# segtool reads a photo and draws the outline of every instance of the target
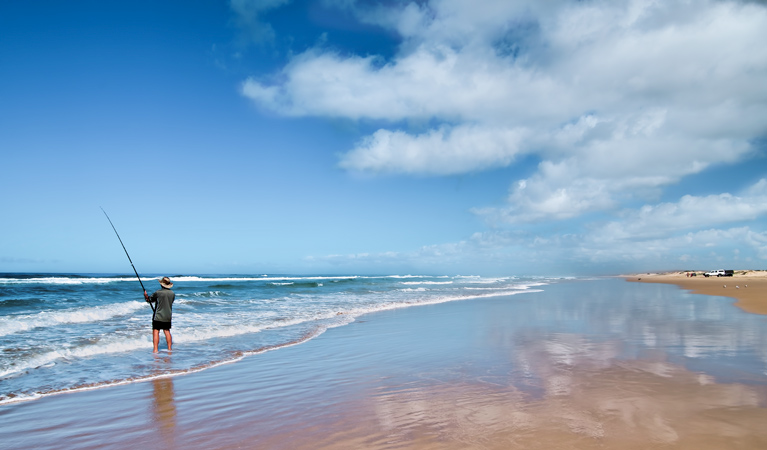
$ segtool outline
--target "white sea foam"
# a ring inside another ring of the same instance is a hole
[[[136,282],[136,277],[76,277],[54,276],[52,277],[16,278],[0,278],[0,285],[31,284],[72,285],[103,284],[122,282]],[[236,282],[259,281],[274,281],[291,280],[295,281],[308,280],[342,280],[346,279],[351,280],[361,278],[357,276],[273,276],[251,277],[226,277],[184,276],[170,277],[174,283],[179,282]],[[162,277],[148,277],[140,276],[141,282],[156,281]],[[379,278],[377,277],[365,277],[368,278]]]
[[[25,359],[15,360],[0,368],[0,379],[32,369],[52,366],[59,359],[70,360],[96,356],[135,351],[146,348],[151,345],[151,338],[147,336],[136,336],[130,337],[111,336],[92,344],[82,346],[52,350]],[[353,321],[353,316],[339,315],[335,312],[325,311],[281,321],[240,322],[236,325],[223,326],[216,324],[206,327],[202,326],[174,327],[173,333],[175,342],[187,343],[206,341],[217,338],[226,338],[261,332],[265,330],[293,326],[315,321],[333,319],[334,323],[326,324],[326,326],[336,326]],[[185,320],[189,322],[196,322],[196,317],[193,315]],[[275,315],[272,311],[269,315]]]
[[[464,283],[477,284],[488,284],[505,283],[511,281],[507,278],[492,278],[470,277],[460,277]]]
[[[234,276],[217,277],[213,276],[179,276],[171,277],[174,282],[236,282],[259,281],[298,281],[321,280],[344,280],[367,279],[396,279],[453,278],[457,280],[471,280],[475,282],[493,282],[506,280],[509,278],[485,279],[479,276],[457,276],[453,277],[445,276],[401,275],[366,276],[349,275],[339,276],[274,276],[264,275],[259,277],[245,276],[240,277]],[[18,278],[0,278],[0,284],[41,284],[64,285],[103,284],[121,282],[132,282],[137,280],[134,276],[106,277],[78,277],[52,276],[50,277]],[[156,281],[162,277],[150,277],[140,276],[141,282]]]
[[[396,279],[453,278],[459,280],[471,280],[479,282],[492,282],[505,279],[484,279],[478,276],[457,276],[453,277],[445,276],[403,275],[363,276],[352,275],[336,276],[274,276],[265,275],[257,277],[244,276],[240,277],[234,276],[217,277],[213,276],[176,276],[171,278],[174,283],[193,282],[218,282],[279,281],[346,280],[365,279]],[[137,279],[131,276],[117,277],[78,277],[52,276],[50,277],[18,278],[0,278],[0,285],[31,284],[70,285],[104,284],[124,282],[133,282]],[[141,282],[158,281],[161,277],[150,277],[140,276]]]
[[[214,290],[216,291],[206,291],[190,293],[176,293],[176,301],[179,301],[179,299],[196,297],[197,298],[202,297],[209,298],[222,297],[226,297],[230,295],[230,294],[224,291]]]
[[[299,317],[287,320],[256,323],[240,323],[235,325],[208,327],[192,327],[180,329],[174,333],[174,339],[178,342],[194,342],[207,341],[211,339],[232,337],[261,332],[271,329],[288,327],[307,323],[319,320],[336,319],[337,313],[326,312],[313,315],[310,317]],[[346,322],[351,320],[343,319],[338,319]]]
[[[136,281],[136,278],[121,278],[99,277],[90,278],[72,277],[40,277],[38,278],[0,278],[0,285],[39,284],[62,285],[74,285],[97,284],[105,284],[129,281]]]
[[[107,381],[107,382],[43,392],[34,392],[11,396],[3,399],[0,396],[0,405],[30,401],[57,394],[80,392],[150,381],[159,379],[170,378],[185,374],[190,374],[217,367],[237,362],[248,356],[264,353],[301,344],[319,336],[328,329],[343,325],[340,321],[339,323],[318,327],[314,333],[305,336],[301,339],[279,345],[262,348],[243,352],[237,356],[220,360],[213,363],[192,368],[186,370],[156,375],[147,375],[135,377],[128,379]],[[48,367],[56,363],[48,363],[38,367]]]
[[[419,275],[391,275],[387,276],[379,277],[382,278],[403,279],[412,278],[440,278],[438,277],[431,277]],[[377,277],[366,277],[369,278],[379,278]]]
[[[527,293],[540,292],[540,290],[505,290],[507,291],[489,292],[482,294],[460,295],[450,295],[436,296],[424,298],[413,301],[404,300],[378,303],[364,307],[350,309],[343,313],[356,317],[370,313],[424,305],[430,305],[456,301],[503,296],[510,296],[523,293]]]
[[[69,360],[107,354],[131,351],[146,347],[151,344],[151,337],[148,336],[143,338],[117,338],[111,337],[106,340],[97,343],[80,347],[65,348],[49,351],[26,359],[13,361],[12,364],[0,368],[0,378],[16,374],[27,370],[46,366],[60,359]]]
[[[251,277],[211,277],[189,276],[182,276],[178,277],[170,277],[174,283],[179,282],[235,282],[258,281],[265,281],[269,282],[280,281],[303,281],[326,280],[331,280],[356,279],[360,277],[356,276],[303,276],[299,277],[285,276],[273,276]]]
[[[15,315],[0,317],[0,336],[4,336],[9,334],[28,331],[37,328],[53,327],[61,324],[95,322],[105,320],[117,316],[130,314],[139,309],[145,307],[145,303],[136,301],[128,301],[109,305],[89,307],[83,307],[72,309],[56,311],[43,311],[35,314]]]

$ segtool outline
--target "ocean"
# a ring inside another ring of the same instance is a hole
[[[167,355],[164,338],[161,333],[160,354],[152,354],[151,327],[152,308],[143,300],[141,287],[135,276],[100,274],[0,274],[0,404],[31,400],[54,394],[138,382],[198,371],[237,361],[256,352],[275,351],[311,340],[331,328],[347,325],[366,313],[454,301],[535,293],[558,279],[505,277],[396,275],[388,276],[172,275],[176,297],[173,309],[173,354],[158,364],[158,355]],[[159,276],[141,277],[149,294],[159,288]]]

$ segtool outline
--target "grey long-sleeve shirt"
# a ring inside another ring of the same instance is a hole
[[[172,312],[172,306],[175,299],[175,294],[172,290],[165,288],[161,288],[149,296],[149,302],[156,303],[156,310],[154,320],[162,322],[171,322]]]

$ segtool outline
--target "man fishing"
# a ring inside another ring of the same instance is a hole
[[[164,332],[169,353],[172,349],[172,339],[170,331],[171,327],[172,305],[175,298],[174,292],[170,288],[174,285],[168,277],[163,277],[160,281],[162,288],[149,296],[133,263],[114,225],[105,210],[100,208],[108,220],[116,235],[131,265],[144,293],[145,300],[149,303],[153,311],[153,352],[158,354],[159,332],[161,328]]]
[[[150,297],[144,289],[145,300],[151,304],[155,303],[152,322],[153,334],[153,353],[158,353],[159,337],[159,331],[163,330],[166,339],[168,351],[172,351],[171,323],[172,315],[172,306],[175,299],[175,294],[171,289],[174,285],[168,277],[163,277],[160,281],[161,289],[157,290]]]

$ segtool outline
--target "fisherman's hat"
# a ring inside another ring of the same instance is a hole
[[[169,278],[168,277],[164,277],[159,281],[161,285],[161,286],[168,289],[172,288],[173,284]]]

